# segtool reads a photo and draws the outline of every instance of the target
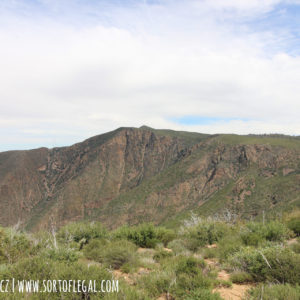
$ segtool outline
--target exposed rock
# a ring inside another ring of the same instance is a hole
[[[296,147],[275,146],[260,144],[227,143],[223,136],[211,136],[192,133],[180,133],[148,129],[121,128],[112,132],[94,137],[69,147],[49,149],[43,148],[27,151],[12,151],[0,153],[0,224],[7,226],[20,222],[30,230],[53,225],[57,227],[69,222],[87,218],[102,221],[111,228],[126,223],[135,224],[144,221],[159,223],[190,209],[201,209],[211,215],[225,208],[243,215],[249,210],[250,203],[255,203],[256,207],[251,214],[257,214],[263,206],[272,207],[284,202],[293,202],[299,194],[299,178],[300,144],[298,140],[294,141]],[[276,178],[282,174],[287,177],[286,185],[277,190]],[[219,205],[209,206],[210,201]],[[269,180],[268,185],[262,180]]]

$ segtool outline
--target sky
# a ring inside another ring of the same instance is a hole
[[[209,133],[264,134],[279,133],[300,136],[300,0],[0,0],[0,151],[70,145],[88,138],[123,126],[134,127],[146,126]]]

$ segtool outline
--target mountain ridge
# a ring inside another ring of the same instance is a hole
[[[26,229],[32,230],[54,226],[58,227],[70,221],[76,221],[81,219],[100,220],[109,227],[114,227],[125,223],[134,224],[144,221],[152,221],[156,223],[168,222],[192,210],[196,210],[205,215],[227,209],[242,216],[247,207],[254,207],[252,216],[258,214],[262,207],[285,209],[291,205],[299,206],[299,181],[300,142],[297,137],[283,136],[269,136],[211,135],[151,128],[143,126],[141,128],[121,127],[113,131],[92,137],[74,145],[49,149],[43,147],[38,149],[0,152],[0,225],[12,225],[20,221]],[[283,191],[275,189],[281,184]]]

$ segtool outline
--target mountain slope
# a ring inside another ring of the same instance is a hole
[[[205,215],[221,213],[226,209],[242,217],[256,216],[263,209],[280,210],[300,204],[300,139],[283,136],[258,136],[212,135],[164,130],[157,130],[144,126],[140,128],[120,128],[112,132],[94,137],[69,147],[49,149],[44,148],[27,151],[12,151],[0,153],[0,225],[13,225],[19,221],[30,230],[51,225],[59,226],[67,222],[82,219],[100,220],[111,228],[125,223],[137,223],[142,221],[171,222],[178,219],[190,210],[196,210]]]

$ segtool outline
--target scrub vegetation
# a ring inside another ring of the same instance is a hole
[[[279,220],[274,219],[263,222],[204,218],[193,215],[178,227],[170,229],[148,223],[131,226],[123,226],[113,230],[108,230],[98,222],[85,222],[69,223],[58,230],[42,231],[34,233],[27,233],[15,228],[0,228],[0,277],[3,281],[7,279],[24,280],[95,280],[98,291],[102,280],[119,280],[119,291],[114,293],[95,293],[91,291],[42,293],[0,293],[0,299],[141,299],[181,299],[185,300],[200,299],[231,299],[226,293],[239,288],[244,290],[239,299],[281,299],[298,300],[300,295],[299,213],[294,211],[291,215],[286,215]]]

